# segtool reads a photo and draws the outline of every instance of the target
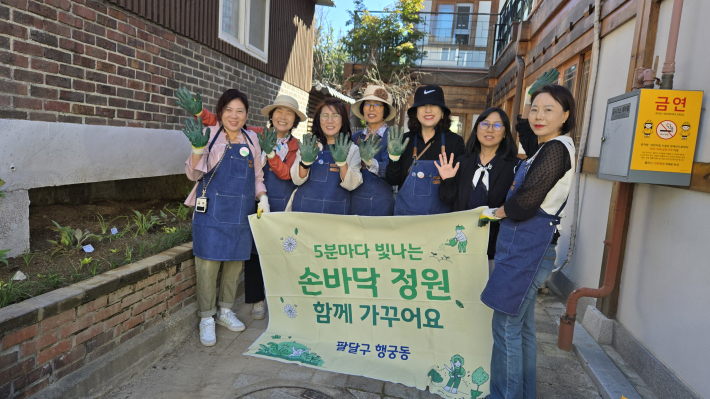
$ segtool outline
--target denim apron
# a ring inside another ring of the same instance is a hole
[[[247,216],[256,212],[255,188],[254,155],[247,144],[232,144],[231,149],[227,146],[221,164],[204,175],[197,187],[197,196],[201,195],[204,185],[212,178],[205,195],[208,200],[206,213],[195,212],[193,218],[193,254],[205,260],[226,261],[237,261],[249,259],[252,245],[252,235]],[[210,152],[222,129],[221,127],[209,147]],[[245,138],[251,145],[251,141],[244,129],[241,130]]]
[[[350,209],[351,192],[340,186],[342,180],[340,176],[339,168],[335,163],[329,150],[324,151],[320,151],[316,160],[311,166],[309,170],[309,178],[303,185],[299,186],[294,197],[292,208],[292,212],[302,212],[347,215]]]
[[[546,250],[553,239],[556,227],[560,222],[560,215],[566,204],[566,199],[555,215],[551,215],[539,208],[535,216],[523,222],[516,223],[507,218],[501,221],[496,245],[495,262],[495,267],[481,296],[481,301],[488,306],[493,309],[511,316],[518,316],[520,308],[537,272]],[[523,164],[516,172],[513,184],[507,195],[506,200],[510,198],[524,182],[527,171],[535,158],[537,154]]]
[[[394,197],[392,193],[392,187],[385,182],[382,178],[368,171],[364,161],[362,164],[362,173],[363,183],[351,192],[350,215],[371,216],[392,216],[394,207]],[[357,144],[366,137],[365,133],[356,134],[353,136],[353,141]],[[386,151],[387,140],[386,135],[382,137],[383,151]]]
[[[264,181],[267,191],[269,202],[271,212],[283,212],[292,194],[296,187],[290,178],[287,180],[283,180],[278,177],[271,168],[267,160],[264,170]],[[294,139],[292,136],[290,140]]]
[[[439,198],[438,194],[438,190],[441,180],[433,160],[416,160],[416,153],[418,135],[415,134],[414,145],[414,160],[403,185],[399,191],[395,200],[394,215],[422,215],[447,213],[452,211],[452,206],[444,204]],[[441,146],[445,147],[445,135],[441,131]]]

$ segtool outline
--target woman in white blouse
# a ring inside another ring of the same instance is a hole
[[[361,159],[358,146],[351,141],[352,132],[346,120],[347,112],[343,102],[334,98],[327,98],[316,108],[313,118],[312,134],[305,135],[300,143],[296,159],[290,171],[293,182],[298,187],[291,200],[290,209],[295,212],[304,212],[348,215],[350,210],[351,191],[362,184]]]

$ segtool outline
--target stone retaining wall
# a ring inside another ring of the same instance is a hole
[[[171,316],[196,301],[196,279],[192,244],[189,243],[69,286],[0,309],[0,398],[25,398],[57,383],[62,379],[85,366],[106,356],[114,349],[160,324],[174,324]]]

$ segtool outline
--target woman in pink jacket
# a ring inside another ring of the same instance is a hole
[[[238,278],[243,268],[244,261],[250,258],[252,239],[247,217],[256,212],[255,199],[259,200],[259,208],[268,213],[269,209],[261,162],[261,150],[256,133],[244,129],[248,116],[249,103],[245,94],[236,89],[229,89],[219,98],[216,108],[216,113],[219,123],[202,130],[202,121],[187,120],[183,131],[192,144],[192,153],[186,164],[186,174],[189,179],[197,182],[185,203],[196,208],[193,218],[193,250],[196,266],[198,314],[202,318],[199,325],[201,343],[206,346],[216,345],[214,316],[217,312],[216,302],[216,284],[219,271],[222,266],[218,317],[216,323],[235,331],[242,331],[246,328],[231,310],[236,296]]]

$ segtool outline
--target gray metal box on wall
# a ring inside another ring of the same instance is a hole
[[[659,90],[641,89],[608,99],[599,161],[598,178],[627,182],[686,186],[690,185],[691,174],[702,101],[702,91]]]

